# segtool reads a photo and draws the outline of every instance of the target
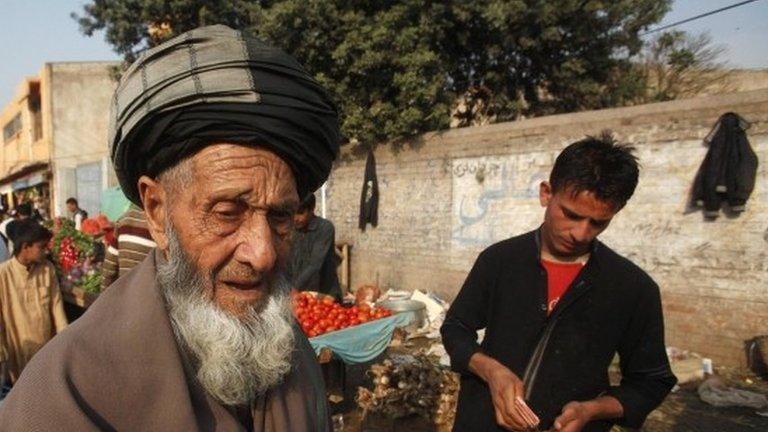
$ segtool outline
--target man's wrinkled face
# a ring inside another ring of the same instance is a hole
[[[574,194],[570,188],[553,193],[549,182],[542,182],[540,189],[540,201],[542,206],[546,208],[544,222],[542,226],[542,237],[543,249],[553,255],[564,257],[577,257],[587,253],[593,240],[607,228],[612,219],[618,211],[614,205],[597,199],[591,191],[584,191]]]
[[[298,196],[293,175],[288,165],[273,153],[262,149],[232,144],[214,144],[203,149],[188,161],[191,172],[189,183],[170,191],[164,191],[168,214],[182,248],[198,272],[209,280],[203,294],[221,309],[237,317],[243,317],[251,307],[256,310],[264,307],[289,252],[292,217],[298,204]],[[167,242],[164,238],[159,244],[167,253]]]

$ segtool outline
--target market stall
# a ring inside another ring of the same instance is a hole
[[[294,295],[294,313],[301,328],[308,338],[316,353],[322,362],[330,361],[329,354],[347,364],[358,364],[372,360],[382,353],[389,344],[396,328],[407,326],[413,317],[402,314],[394,314],[388,309],[369,305],[365,303],[345,306],[334,301],[332,297],[310,292],[302,292]]]
[[[391,291],[367,299],[377,305],[392,308],[395,317],[402,317],[403,321],[395,324],[394,336],[372,360],[360,364],[362,370],[353,368],[344,378],[344,397],[349,399],[346,404],[335,411],[334,423],[352,427],[346,430],[392,430],[397,424],[408,430],[450,431],[454,422],[460,376],[450,370],[448,357],[442,344],[439,332],[448,304],[433,295],[415,291]],[[381,321],[382,328],[387,326]]]
[[[82,308],[87,308],[97,297],[101,289],[101,263],[104,249],[103,244],[99,238],[103,233],[102,227],[94,219],[87,219],[83,222],[82,231],[75,229],[74,222],[60,217],[51,221],[50,228],[54,234],[49,247],[64,301],[72,305]]]

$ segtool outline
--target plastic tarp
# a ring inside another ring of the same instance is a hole
[[[125,196],[119,187],[107,189],[102,191],[101,198],[101,210],[107,217],[111,221],[117,221],[128,209],[131,203]]]
[[[388,317],[311,338],[308,340],[318,356],[322,348],[328,348],[339,358],[347,364],[357,364],[371,361],[384,351],[390,343],[395,328],[408,326],[413,318],[413,314],[400,314]]]

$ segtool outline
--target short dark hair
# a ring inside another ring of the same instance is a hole
[[[71,197],[66,200],[66,204],[71,204],[78,205],[78,202],[76,198],[72,197]]]
[[[30,245],[42,241],[47,241],[51,239],[53,235],[50,231],[35,221],[28,219],[9,223],[7,229],[8,234],[14,245],[14,256],[18,256],[25,245]]]
[[[298,211],[301,212],[308,210],[314,210],[316,206],[316,199],[314,194],[311,194],[306,198],[299,204]]]
[[[15,207],[16,210],[18,215],[21,216],[30,217],[32,214],[32,209],[29,203],[21,203]]]
[[[593,192],[598,200],[612,204],[616,209],[621,209],[632,196],[637,185],[639,176],[639,165],[637,157],[631,153],[635,150],[632,145],[618,143],[609,131],[605,131],[598,137],[589,136],[568,146],[558,155],[550,176],[550,182],[553,193],[570,189],[574,195],[584,191]]]

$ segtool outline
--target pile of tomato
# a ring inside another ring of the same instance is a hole
[[[304,333],[310,338],[334,331],[357,325],[392,315],[392,312],[384,308],[370,307],[366,305],[347,307],[335,302],[332,297],[319,295],[307,292],[301,292],[294,296],[294,313]]]

